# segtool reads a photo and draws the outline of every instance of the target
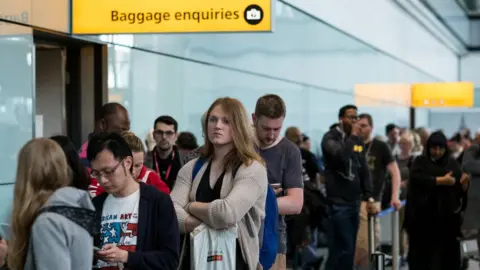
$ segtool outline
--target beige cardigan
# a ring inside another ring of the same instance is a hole
[[[265,214],[265,203],[268,183],[266,167],[256,161],[246,168],[243,164],[237,171],[233,180],[231,172],[225,174],[221,190],[221,198],[210,203],[208,211],[208,220],[201,221],[213,229],[221,229],[231,227],[237,224],[238,228],[237,230],[239,242],[243,256],[247,263],[250,269],[256,269],[259,264],[259,240],[258,236]],[[171,194],[179,224],[180,231],[184,232],[184,223],[186,218],[195,218],[186,212],[185,208],[189,202],[195,201],[196,193],[199,183],[207,167],[208,161],[203,166],[192,182],[192,172],[197,158],[184,165],[178,174],[176,182]]]

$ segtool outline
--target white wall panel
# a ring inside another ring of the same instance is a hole
[[[457,55],[438,40],[393,1],[387,0],[318,0],[314,1],[298,0],[283,0],[286,2],[367,43],[432,75],[441,80],[452,81],[457,79],[457,67],[458,62]]]

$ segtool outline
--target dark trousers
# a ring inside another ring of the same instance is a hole
[[[412,232],[408,234],[409,241],[408,264],[410,270],[459,270],[461,266],[460,243],[456,236],[456,235],[446,232],[440,233],[434,237],[433,236],[429,237],[427,233]]]
[[[335,204],[331,204],[329,207],[329,218],[328,239],[328,259],[326,265],[326,269],[331,270],[349,270],[354,268],[354,259],[357,233],[359,224],[360,205],[352,204],[353,205]]]

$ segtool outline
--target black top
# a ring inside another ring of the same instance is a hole
[[[331,203],[356,204],[362,200],[368,200],[372,194],[370,175],[365,155],[365,146],[362,140],[357,136],[345,136],[338,127],[328,131],[324,136],[321,144],[324,157],[327,198]]]
[[[153,163],[151,169],[155,171],[160,176],[161,180],[165,182],[172,191],[178,174],[178,173],[182,166],[180,154],[177,147],[175,145],[170,155],[166,159],[162,159],[157,155],[155,155],[156,148],[152,151],[153,159]],[[158,171],[157,168],[157,163],[158,165]],[[170,166],[170,171],[168,170]]]
[[[410,172],[410,179],[408,183],[407,201],[406,205],[404,225],[409,233],[416,233],[427,237],[435,235],[448,233],[453,234],[460,234],[461,215],[462,205],[466,200],[460,181],[462,173],[461,168],[453,158],[449,157],[448,151],[446,151],[443,157],[435,160],[430,156],[429,151],[432,141],[441,139],[445,135],[435,132],[428,138],[425,154],[414,159]],[[436,178],[447,174],[448,172],[452,172],[452,176],[456,179],[456,184],[449,186],[437,185]]]
[[[384,142],[378,139],[374,139],[365,145],[366,149],[366,156],[369,169],[371,177],[372,185],[372,196],[376,201],[380,201],[382,197],[388,175],[387,167],[390,163],[395,161],[389,146]]]
[[[209,203],[220,198],[221,188],[223,184],[223,178],[225,174],[224,172],[219,176],[217,180],[213,189],[210,186],[210,179],[211,163],[209,163],[206,169],[204,174],[202,176],[201,180],[197,189],[196,197],[196,201],[200,202]]]
[[[462,153],[456,158],[455,159],[456,162],[461,166],[463,162],[464,152],[463,150]]]
[[[152,270],[157,269],[176,270],[179,263],[179,231],[177,218],[173,203],[169,195],[159,191],[155,187],[140,182],[140,199],[138,213],[138,231],[136,248],[136,252],[129,252],[128,261],[124,268],[139,270]],[[100,226],[104,202],[109,194],[105,192],[93,199],[93,203],[97,212],[97,222]],[[96,246],[101,246],[99,235],[93,239]]]
[[[225,173],[224,171],[218,178],[215,184],[213,190],[210,186],[210,179],[211,163],[209,163],[204,174],[203,174],[198,187],[196,195],[196,200],[199,202],[209,203],[220,198],[221,189],[223,184],[223,180]],[[247,270],[248,266],[245,261],[242,254],[241,248],[237,238],[236,245],[236,270]]]
[[[314,154],[306,149],[300,148],[301,155],[302,159],[303,173],[303,180],[306,181],[315,181],[317,174],[320,174],[320,170],[316,161],[316,158]]]

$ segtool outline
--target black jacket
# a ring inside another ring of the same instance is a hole
[[[327,195],[329,202],[334,203],[358,203],[362,198],[362,194],[365,201],[372,196],[372,186],[367,162],[365,154],[365,146],[361,139],[357,136],[352,136],[346,137],[340,129],[336,127],[327,132],[324,136],[321,144],[324,157],[325,171],[325,176]]]
[[[124,267],[133,270],[173,270],[177,269],[179,261],[179,232],[178,223],[172,200],[169,195],[162,193],[152,186],[140,182],[140,194],[137,243],[136,252],[129,252],[128,258],[128,262]],[[93,203],[97,211],[97,223],[101,224],[101,217],[104,203],[108,195],[106,192],[93,199]],[[101,247],[99,235],[95,239],[95,246]]]
[[[451,234],[460,235],[461,213],[466,202],[466,198],[460,180],[462,173],[460,166],[449,154],[447,149],[442,158],[435,160],[431,157],[429,150],[432,146],[437,146],[440,141],[442,147],[447,148],[447,139],[441,132],[435,132],[430,135],[425,148],[425,154],[414,159],[410,172],[410,178],[408,183],[407,202],[405,212],[404,226],[409,233],[417,233],[423,237]],[[437,185],[436,178],[443,176],[450,171],[457,182],[451,186]]]

